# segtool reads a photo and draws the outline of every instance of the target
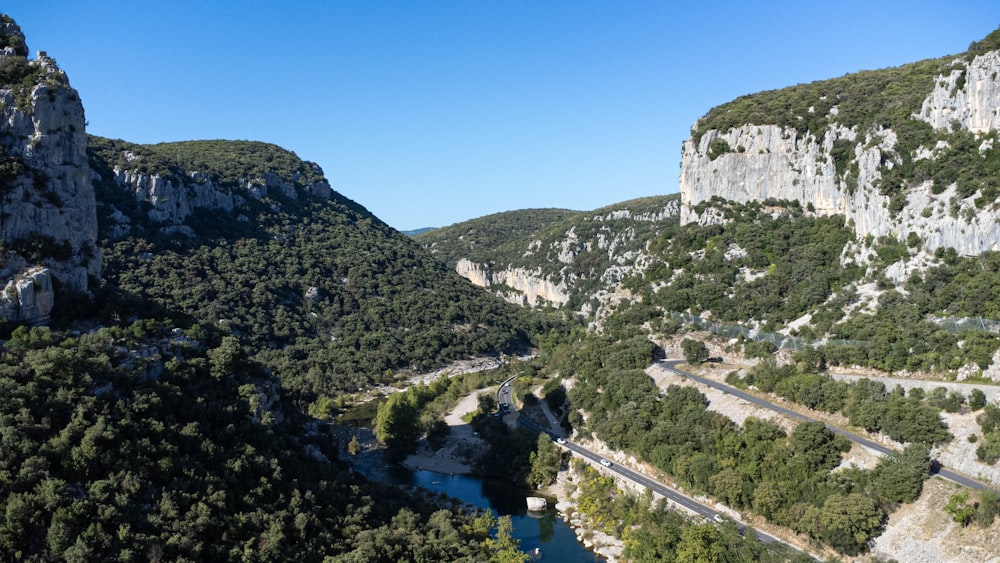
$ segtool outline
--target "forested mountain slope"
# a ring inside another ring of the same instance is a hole
[[[0,384],[4,397],[0,410],[4,455],[0,457],[0,498],[5,516],[0,521],[0,561],[425,561],[429,560],[484,561],[493,552],[485,547],[491,523],[488,518],[476,521],[358,478],[337,456],[336,440],[326,425],[306,420],[262,366],[250,360],[235,337],[183,335],[155,322],[138,321],[125,328],[106,328],[74,337],[44,328],[18,328],[0,353]]]
[[[831,363],[953,375],[1000,377],[997,330],[1000,325],[1000,300],[994,291],[999,240],[997,205],[1000,153],[995,145],[1000,116],[1000,30],[957,55],[745,96],[711,110],[693,126],[683,156],[678,218],[642,230],[640,221],[619,230],[629,236],[615,238],[614,206],[587,214],[573,214],[537,230],[498,227],[500,220],[518,221],[518,211],[468,222],[422,235],[416,239],[479,285],[492,285],[512,302],[527,302],[525,288],[543,287],[552,296],[537,303],[569,304],[574,310],[594,313],[597,296],[604,302],[600,325],[614,330],[641,327],[655,334],[672,332],[679,323],[667,316],[680,313],[744,328],[744,333],[797,336],[804,342],[822,344]],[[483,229],[496,235],[477,243]]]
[[[108,319],[156,314],[150,305],[169,310],[179,324],[198,323],[220,327],[243,338],[255,351],[254,356],[275,369],[287,387],[310,392],[358,389],[398,369],[432,367],[454,359],[516,351],[528,345],[528,321],[523,312],[480,291],[421,251],[410,239],[394,231],[362,207],[332,191],[316,165],[300,161],[294,154],[272,145],[240,141],[196,141],[145,146],[91,137],[89,155],[96,179],[101,245],[105,255],[105,283],[123,297],[103,312]]]
[[[644,268],[646,257],[646,244],[666,228],[678,222],[678,195],[642,198],[587,212],[552,209],[536,209],[506,212],[464,222],[418,235],[414,238],[435,256],[478,285],[492,287],[495,292],[511,302],[529,305],[552,305],[593,314],[626,274]]]
[[[62,70],[43,52],[31,61],[23,35],[10,16],[0,15],[0,188],[2,198],[0,276],[10,280],[0,302],[0,561],[481,561],[512,556],[517,545],[496,528],[492,514],[477,517],[365,481],[338,458],[338,443],[327,425],[302,414],[311,393],[334,393],[387,377],[393,369],[434,365],[455,358],[517,349],[527,343],[527,325],[517,310],[469,285],[356,204],[334,193],[318,168],[275,146],[251,142],[207,141],[148,147],[86,136],[82,103]]]

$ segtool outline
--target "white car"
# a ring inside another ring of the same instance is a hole
[[[564,445],[566,444],[566,440],[564,438],[560,437],[556,439],[556,442],[559,444]]]
[[[604,458],[602,458],[599,463],[603,466],[606,467],[611,467],[612,463],[608,460]]]

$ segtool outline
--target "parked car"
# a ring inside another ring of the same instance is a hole
[[[603,457],[600,461],[601,466],[610,467],[612,466],[612,463],[608,460],[604,458]]]
[[[565,439],[561,437],[560,437],[556,439],[556,442],[559,444],[564,445],[567,443]]]

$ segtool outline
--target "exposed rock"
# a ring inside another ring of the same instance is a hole
[[[539,512],[547,510],[547,500],[542,497],[526,497],[527,510]]]
[[[78,94],[69,84],[66,74],[42,51],[35,60],[27,60],[27,46],[18,26],[11,21],[4,21],[0,32],[19,48],[6,48],[0,56],[5,65],[17,65],[26,77],[18,84],[0,84],[0,158],[17,171],[12,177],[4,178],[0,200],[0,239],[16,248],[18,241],[44,240],[46,248],[38,258],[43,266],[8,274],[4,277],[6,288],[1,316],[13,320],[44,323],[54,303],[50,275],[70,290],[87,292],[89,280],[100,278],[101,255],[96,245],[97,231],[96,203],[87,156],[84,110]],[[23,86],[26,79],[33,85]]]
[[[206,178],[202,178],[198,173],[192,173],[189,183],[182,183],[179,179],[141,173],[115,167],[115,182],[121,186],[128,186],[134,193],[136,201],[149,203],[152,207],[148,212],[149,219],[157,223],[180,225],[197,208],[202,208],[230,212],[245,201],[241,196],[219,188]],[[266,194],[266,189],[260,193]]]
[[[511,268],[496,272],[491,272],[488,267],[474,263],[468,259],[462,258],[456,265],[456,270],[458,274],[470,280],[473,284],[483,287],[501,285],[511,288],[515,292],[506,292],[501,295],[509,301],[516,304],[525,304],[532,306],[546,302],[559,306],[565,304],[569,298],[565,285],[561,283],[554,283],[542,277],[540,271],[529,271],[519,268]]]
[[[0,298],[0,317],[17,322],[25,322],[32,325],[47,324],[54,304],[54,297],[51,277],[49,269],[42,267],[31,267],[7,283]]]
[[[940,247],[952,247],[962,256],[1000,249],[1000,208],[976,209],[975,195],[959,200],[954,185],[935,195],[930,181],[909,187],[906,204],[895,216],[889,212],[889,199],[876,187],[884,167],[892,167],[897,134],[889,128],[860,131],[836,123],[837,114],[831,110],[830,124],[825,131],[803,135],[794,129],[776,126],[747,124],[725,132],[708,130],[697,143],[691,138],[684,144],[680,179],[682,223],[711,224],[721,219],[711,207],[699,211],[694,208],[716,196],[735,202],[763,201],[769,198],[799,202],[820,215],[843,214],[860,238],[890,236],[904,241],[914,232],[929,253]],[[957,59],[947,74],[937,77],[934,89],[927,96],[918,117],[937,128],[950,130],[956,124],[977,134],[998,130],[1000,119],[1000,52],[991,52],[974,58],[970,63]],[[832,149],[838,139],[854,143],[854,161],[858,166],[858,186],[854,190],[837,178]],[[722,139],[738,150],[710,156],[709,149],[714,139]],[[916,156],[930,158],[942,147],[923,147]]]
[[[957,123],[963,128],[978,134],[996,130],[1000,124],[1000,82],[997,78],[997,71],[1000,67],[1000,52],[993,51],[976,57],[967,65],[960,61],[956,61],[956,66],[949,74],[940,77],[936,80],[934,89],[923,103],[918,117],[926,121],[936,128],[951,130],[952,124]],[[961,88],[959,82],[964,82]]]
[[[141,171],[137,166],[143,157],[126,150],[123,154],[124,164],[114,164],[111,179],[117,188],[128,190],[139,204],[148,204],[147,218],[154,224],[160,225],[160,231],[166,234],[178,233],[194,237],[194,232],[183,223],[198,209],[231,213],[245,205],[249,201],[274,196],[291,199],[307,196],[322,198],[332,197],[333,191],[318,165],[306,163],[321,178],[307,184],[302,181],[303,175],[297,171],[288,179],[267,171],[256,178],[241,178],[230,186],[215,182],[203,171],[178,170],[162,174],[154,174]],[[131,233],[132,227],[127,217],[116,208],[110,213],[111,225],[108,230],[108,236],[113,239],[120,238]],[[242,221],[250,221],[242,214],[237,218]]]

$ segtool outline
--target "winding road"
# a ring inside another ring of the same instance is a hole
[[[661,483],[616,463],[609,466],[600,466],[603,471],[610,472],[644,487],[678,505],[711,521],[720,522],[724,519],[733,519],[728,516],[701,502]],[[599,465],[603,456],[576,443],[564,440],[560,445],[576,455],[589,460]],[[520,425],[535,431],[549,435],[554,442],[558,439],[557,435],[539,426],[524,416],[519,416],[517,421]],[[798,548],[762,531],[754,529],[756,536],[763,543],[780,542],[798,551]],[[739,521],[733,520],[741,534],[745,533],[746,525]]]
[[[823,422],[775,404],[734,387],[681,370],[676,367],[685,360],[668,360],[659,362],[662,369],[725,392],[731,395],[797,420],[812,422]],[[984,490],[990,487],[982,483],[947,468],[932,459],[931,468],[931,474],[936,475],[961,485],[978,490]],[[896,451],[879,443],[861,436],[824,422],[825,426],[833,432],[846,438],[855,443],[859,444],[883,454],[888,454]]]

